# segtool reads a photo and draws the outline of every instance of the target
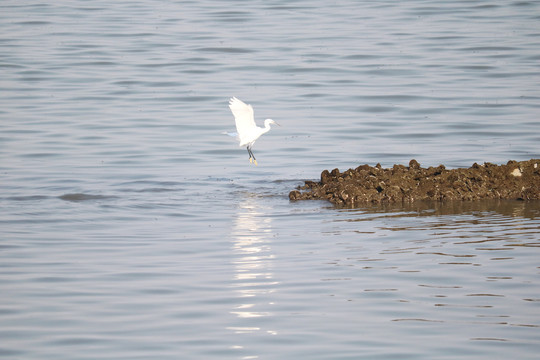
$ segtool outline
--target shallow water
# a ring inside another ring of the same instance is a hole
[[[426,203],[402,206],[337,209],[324,202],[289,202],[287,194],[305,179],[317,179],[323,169],[355,167],[364,163],[388,166],[415,158],[423,165],[469,166],[474,162],[540,159],[540,35],[538,2],[337,2],[302,1],[248,2],[78,2],[51,4],[7,1],[0,5],[0,286],[0,357],[32,359],[156,359],[272,358],[353,359],[535,358],[540,350],[539,203],[533,202]],[[281,123],[253,147],[260,166],[249,165],[247,152],[221,133],[235,129],[227,104],[231,95],[253,104],[258,123],[269,116]]]

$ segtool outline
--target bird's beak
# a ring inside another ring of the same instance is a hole
[[[278,123],[274,121],[275,124],[281,127],[282,126]]]

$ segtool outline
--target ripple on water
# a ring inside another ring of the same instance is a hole
[[[519,1],[493,4],[458,2],[421,3],[415,2],[242,2],[242,8],[223,9],[223,2],[108,2],[97,0],[82,6],[64,6],[62,2],[1,2],[0,9],[2,92],[0,99],[0,287],[0,357],[33,359],[122,358],[200,359],[245,358],[371,359],[496,358],[537,359],[539,351],[539,205],[531,202],[456,203],[338,209],[323,201],[289,203],[287,193],[305,180],[318,178],[323,169],[345,169],[364,164],[407,164],[412,157],[429,166],[461,167],[486,161],[498,163],[539,157],[538,1]],[[258,167],[248,164],[246,152],[220,133],[235,128],[226,102],[234,95],[254,105],[256,120],[272,117],[283,126],[257,141]]]

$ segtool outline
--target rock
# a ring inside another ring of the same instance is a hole
[[[332,178],[328,170],[324,170],[321,174],[321,183],[324,184],[331,182]]]
[[[434,200],[439,201],[456,200],[503,199],[540,200],[540,177],[539,158],[521,162],[510,161],[505,165],[497,165],[485,162],[482,166],[475,163],[470,168],[448,169],[442,164],[436,167],[422,168],[418,162],[414,159],[409,162],[409,166],[395,165],[391,168],[385,170],[379,163],[374,167],[363,165],[341,172],[337,169],[322,171],[320,182],[306,181],[304,185],[296,190],[291,191],[289,195],[290,200],[302,200],[311,199],[328,200],[335,204],[348,206],[359,205],[363,203],[381,203],[412,202],[418,200]]]
[[[409,163],[409,168],[415,170],[416,170],[420,168],[420,164],[414,159],[412,159]]]
[[[516,177],[521,177],[522,175],[522,173],[520,169],[518,168],[517,168],[513,170],[511,174],[512,175]]]
[[[295,200],[300,199],[301,195],[300,191],[294,190],[289,193],[289,199],[291,200]]]

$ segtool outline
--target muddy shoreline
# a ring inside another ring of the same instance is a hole
[[[320,181],[305,181],[304,185],[289,193],[289,200],[327,200],[336,205],[357,206],[372,203],[385,203],[412,202],[420,200],[442,201],[449,200],[512,199],[523,200],[540,200],[540,159],[533,159],[519,162],[511,161],[503,165],[488,163],[480,165],[476,163],[469,168],[447,169],[443,164],[436,167],[422,168],[414,158],[408,165],[395,165],[391,168],[382,168],[379,163],[375,166],[363,165],[341,172],[337,169],[322,171]]]

